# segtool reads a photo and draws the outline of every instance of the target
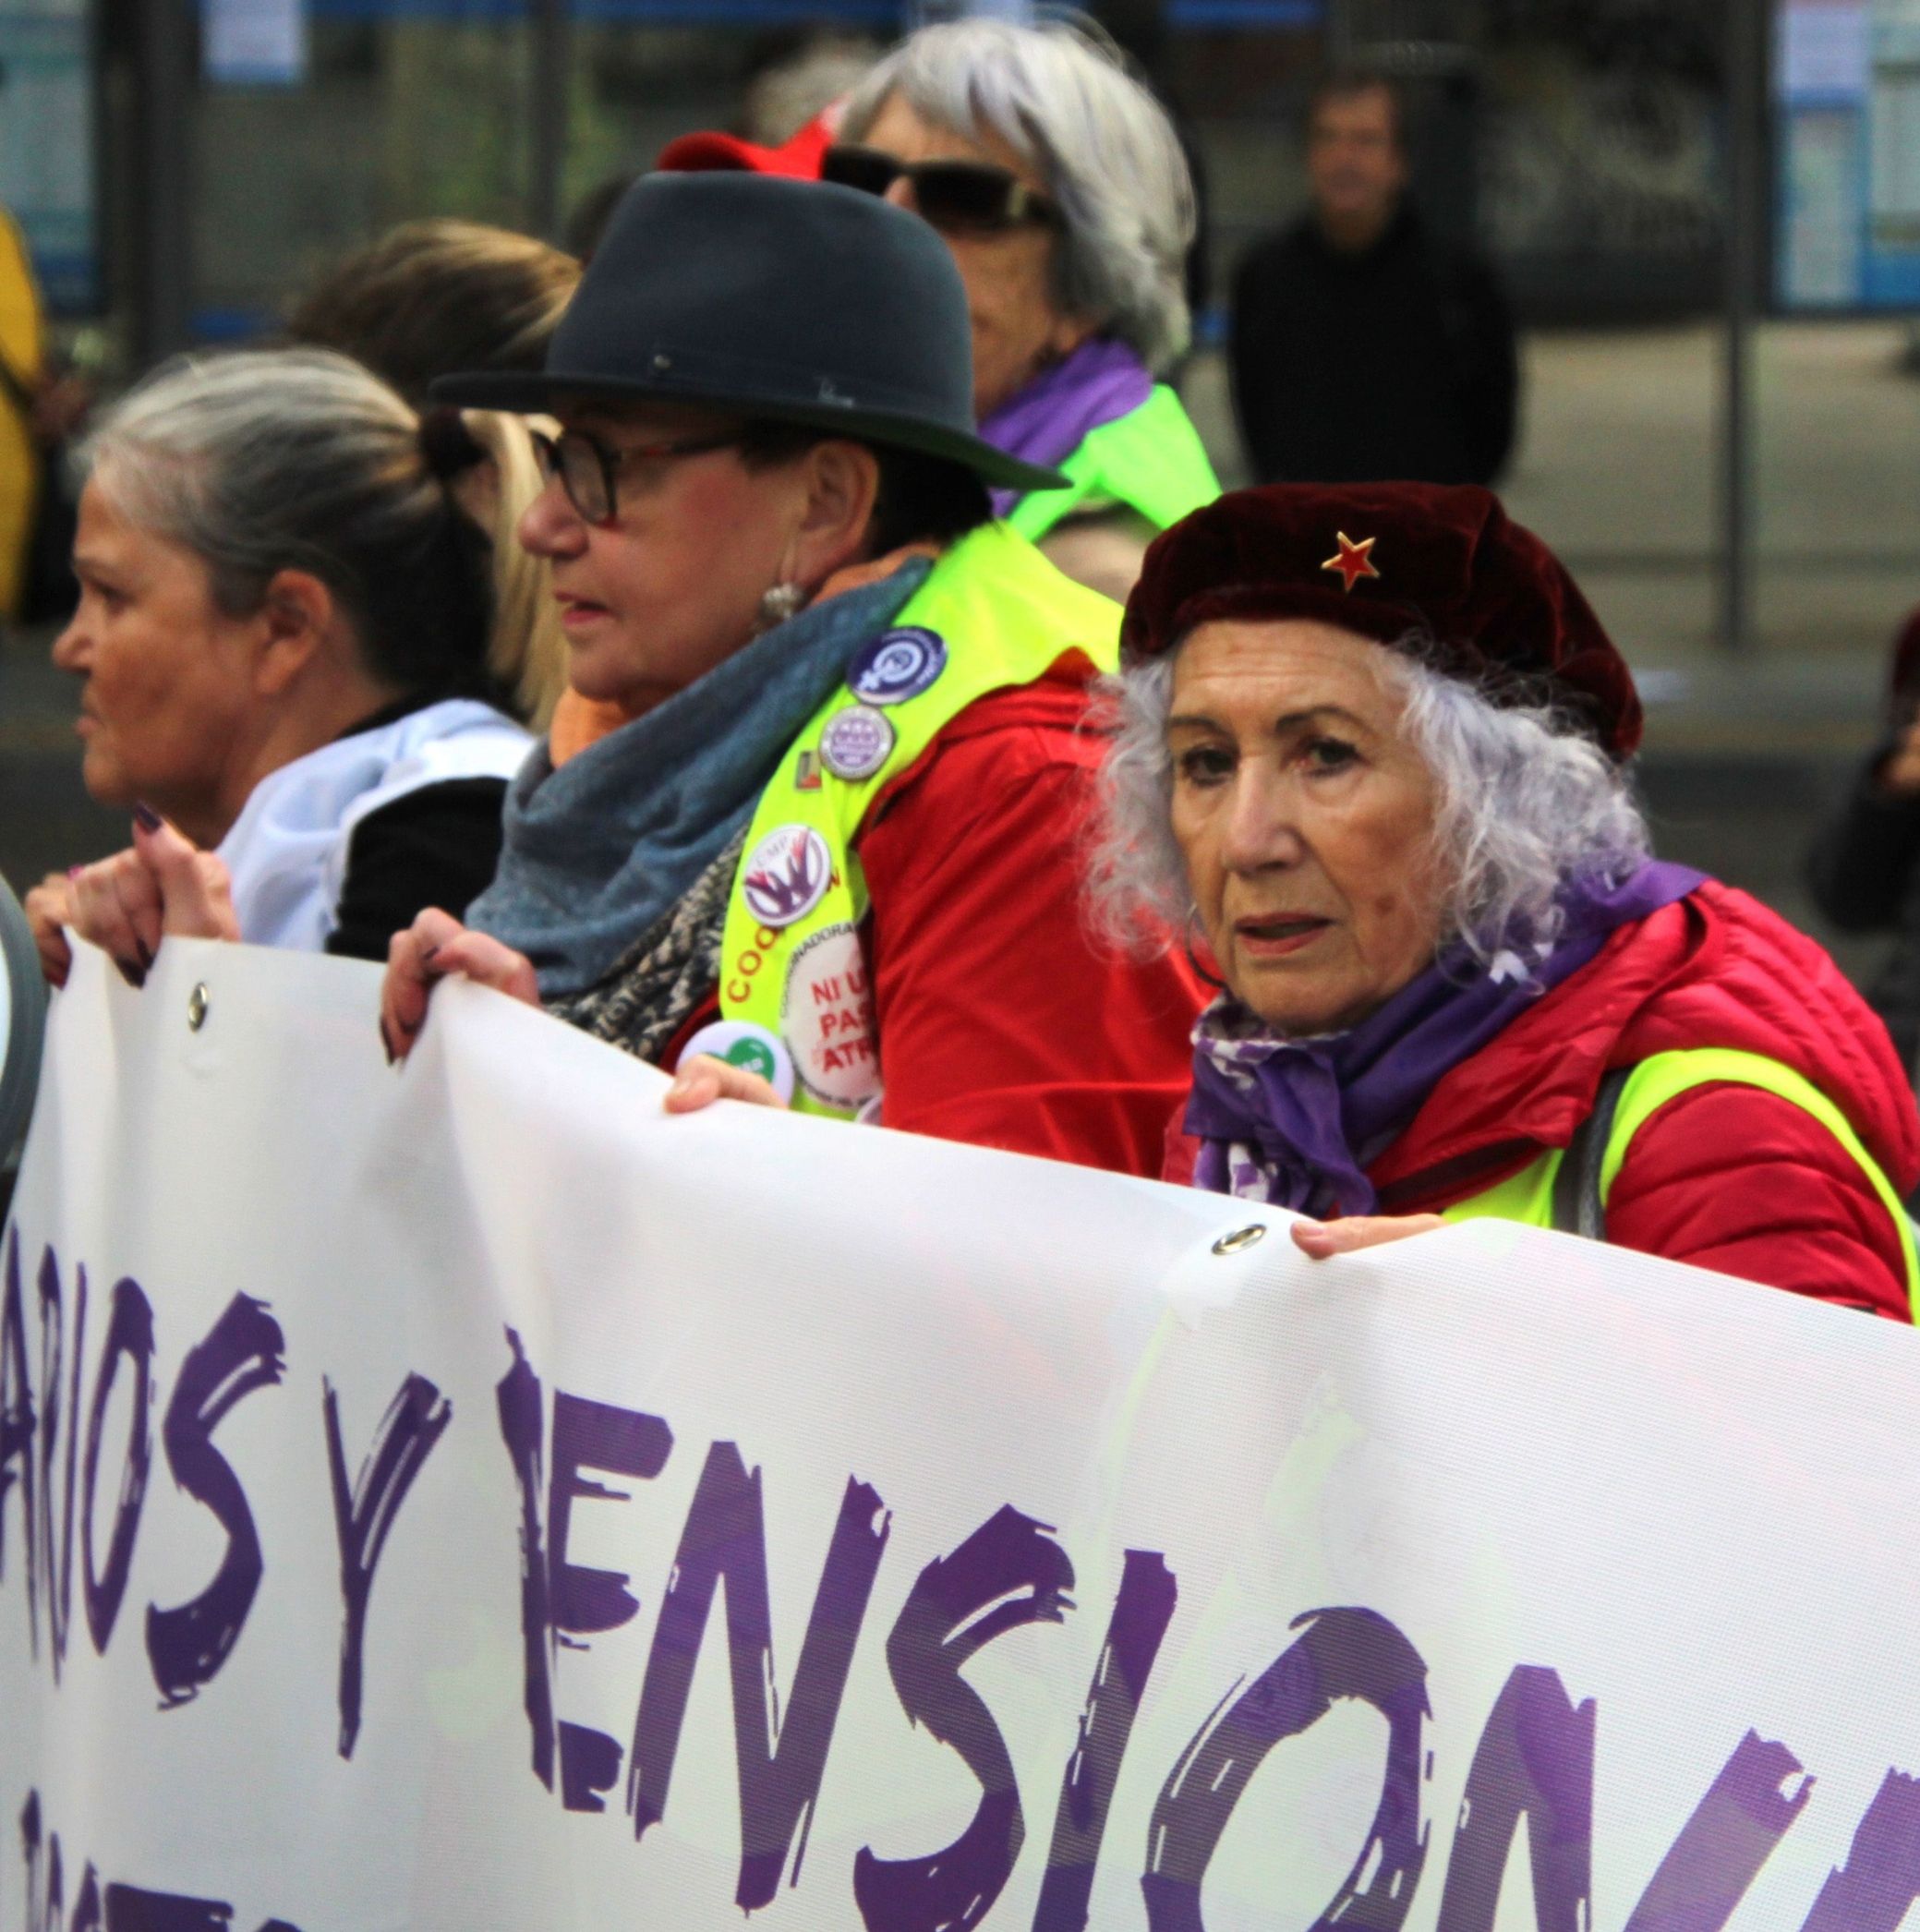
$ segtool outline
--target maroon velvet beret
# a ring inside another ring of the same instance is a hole
[[[1630,670],[1569,574],[1539,538],[1509,519],[1496,496],[1481,488],[1395,483],[1345,486],[1275,485],[1233,491],[1173,525],[1153,543],[1125,612],[1122,649],[1132,661],[1160,654],[1203,622],[1225,619],[1311,618],[1395,646],[1411,634],[1423,638],[1422,660],[1472,683],[1496,705],[1552,703],[1590,733],[1615,760],[1629,757],[1639,743],[1643,718]]]

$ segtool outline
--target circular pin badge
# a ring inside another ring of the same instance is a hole
[[[939,634],[923,627],[901,627],[880,634],[851,661],[847,675],[847,684],[855,696],[871,705],[890,706],[921,695],[939,679],[948,664],[948,647]]]
[[[884,712],[866,705],[855,705],[841,710],[829,719],[820,740],[819,755],[826,769],[845,781],[859,782],[875,776],[885,765],[896,745],[896,730]]]
[[[764,926],[778,929],[791,924],[814,910],[827,891],[832,874],[831,857],[823,836],[810,826],[791,824],[778,827],[761,839],[747,856],[741,873],[742,890],[748,909]]]
[[[782,995],[781,1032],[801,1084],[817,1102],[852,1111],[879,1093],[881,1082],[866,962],[853,924],[839,921],[810,935],[794,951]]]
[[[713,1022],[698,1031],[686,1044],[680,1057],[682,1067],[695,1055],[708,1055],[764,1078],[772,1085],[783,1103],[791,1103],[794,1087],[794,1071],[791,1057],[784,1044],[768,1029],[748,1021],[725,1020]]]

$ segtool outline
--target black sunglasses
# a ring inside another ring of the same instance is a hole
[[[992,233],[1031,224],[1059,225],[1062,219],[1058,205],[1045,195],[1026,186],[1009,170],[994,163],[958,160],[934,160],[911,163],[881,150],[841,142],[827,148],[822,163],[821,179],[883,197],[896,180],[905,178],[912,185],[915,209],[933,227],[949,233]]]
[[[610,445],[580,429],[566,429],[557,438],[534,429],[529,432],[538,466],[547,481],[558,476],[570,503],[583,519],[596,523],[610,522],[618,514],[617,475],[623,466],[637,462],[689,457],[739,446],[739,432],[622,446]]]

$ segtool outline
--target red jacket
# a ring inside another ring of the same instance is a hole
[[[1711,881],[1684,900],[1615,934],[1595,960],[1528,1008],[1488,1045],[1441,1079],[1410,1125],[1370,1168],[1383,1214],[1434,1212],[1492,1186],[1553,1148],[1564,1147],[1592,1106],[1602,1075],[1664,1051],[1719,1045],[1766,1055],[1801,1072],[1841,1110],[1902,1196],[1920,1179],[1920,1121],[1884,1028],[1822,949],[1745,894]],[[1712,1082],[1684,1093],[1656,1112],[1635,1136],[1608,1200],[1608,1238],[1616,1244],[1904,1320],[1910,1319],[1905,1259],[1891,1218],[1857,1162],[1805,1110],[1754,1087]],[[1180,1134],[1170,1145],[1165,1177],[1190,1181],[1195,1144]]]
[[[1090,666],[1074,653],[1037,684],[990,694],[952,719],[920,759],[881,791],[857,844],[873,906],[866,931],[888,1127],[1148,1177],[1159,1172],[1165,1121],[1190,1082],[1190,1030],[1207,990],[1177,957],[1143,963],[1117,957],[1087,930],[1081,882],[1085,840],[1104,742],[1083,730]],[[716,1014],[709,1001],[662,1058],[670,1071],[689,1035]]]

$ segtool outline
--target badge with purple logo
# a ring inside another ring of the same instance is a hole
[[[847,683],[855,695],[869,705],[888,706],[905,702],[926,692],[942,675],[948,661],[947,645],[937,633],[923,627],[902,627],[884,632],[855,657],[847,672]]]
[[[828,720],[820,739],[819,756],[826,769],[845,781],[860,782],[872,777],[883,768],[896,743],[896,731],[882,710],[858,704],[839,711]]]
[[[791,824],[778,827],[762,839],[746,857],[741,875],[743,895],[749,912],[766,927],[777,929],[791,924],[811,912],[825,895],[832,876],[831,858],[823,836],[811,827]]]

